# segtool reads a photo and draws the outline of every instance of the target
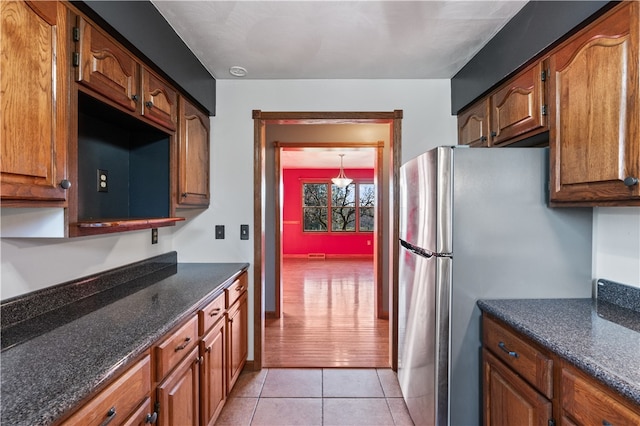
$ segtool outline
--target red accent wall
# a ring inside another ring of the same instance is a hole
[[[323,253],[327,255],[373,255],[374,239],[374,232],[330,233],[303,232],[302,211],[302,184],[305,180],[312,181],[320,181],[324,179],[329,182],[331,178],[338,175],[339,169],[285,169],[282,174],[283,180],[283,211],[282,226],[283,232],[282,245],[283,255],[306,255],[310,253]],[[356,182],[360,181],[370,183],[374,181],[374,169],[345,169],[345,174]]]

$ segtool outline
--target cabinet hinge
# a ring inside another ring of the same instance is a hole
[[[547,80],[548,75],[548,71],[544,70],[542,71],[541,72],[541,81],[543,81],[543,82]]]
[[[545,104],[546,105],[542,105],[541,110],[541,112],[542,116],[546,116],[548,112],[547,109],[547,105]]]
[[[548,426],[555,426],[556,424],[555,420],[553,419],[549,419],[548,422]]]
[[[80,63],[80,55],[78,52],[74,52],[73,55],[72,61],[72,65],[75,67],[79,67]]]
[[[79,27],[73,27],[73,31],[72,33],[73,37],[73,41],[76,42],[80,41],[80,31]]]

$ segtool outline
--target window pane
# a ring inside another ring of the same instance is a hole
[[[303,198],[304,206],[320,206],[324,207],[328,205],[328,184],[312,184],[305,183],[303,186]]]
[[[359,205],[363,207],[373,207],[375,204],[375,188],[374,184],[359,184]]]
[[[360,214],[359,231],[374,231],[374,215],[375,209],[372,207],[360,207]]]
[[[335,207],[350,207],[355,206],[355,186],[357,186],[353,183],[343,188],[337,187],[336,185],[332,185],[332,205]]]
[[[356,211],[355,207],[341,207],[339,208],[332,208],[332,231],[355,231],[355,221]]]
[[[304,210],[303,231],[327,231],[327,208],[311,207],[306,207],[302,210]]]

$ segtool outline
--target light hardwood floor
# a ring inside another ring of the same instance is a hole
[[[374,298],[373,261],[369,259],[329,259],[323,260],[285,259],[283,263],[283,316],[279,319],[267,319],[265,323],[265,349],[264,366],[269,368],[300,367],[352,367],[382,368],[389,367],[389,330],[388,321],[374,318]]]

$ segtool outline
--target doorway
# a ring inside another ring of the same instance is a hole
[[[396,242],[398,233],[397,208],[395,201],[398,191],[396,177],[399,168],[400,152],[400,128],[402,112],[398,110],[391,112],[305,112],[301,113],[253,111],[255,152],[254,161],[255,168],[254,179],[254,257],[256,261],[254,265],[254,369],[261,369],[263,365],[265,330],[265,300],[270,296],[274,285],[277,266],[276,257],[276,233],[279,227],[272,203],[275,197],[273,190],[276,185],[270,176],[275,170],[273,149],[267,141],[267,125],[359,124],[376,123],[385,125],[388,133],[384,145],[381,149],[382,161],[380,184],[382,212],[379,243],[376,252],[381,254],[376,266],[376,271],[382,279],[384,290],[380,298],[389,318],[388,332],[389,340],[388,367],[397,368],[397,338],[396,325],[397,287],[397,271],[395,267],[398,255]]]

